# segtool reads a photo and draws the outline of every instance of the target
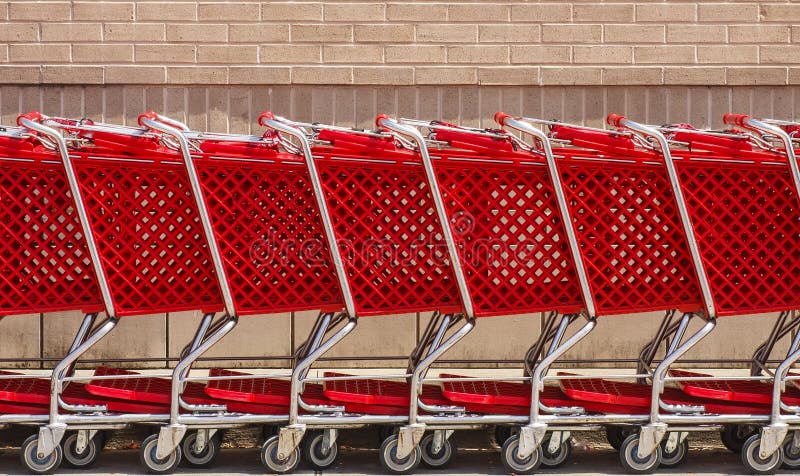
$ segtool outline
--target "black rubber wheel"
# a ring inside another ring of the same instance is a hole
[[[623,441],[632,434],[636,432],[636,428],[627,426],[608,426],[606,429],[606,437],[608,442],[614,449],[618,451],[621,449]]]
[[[185,436],[181,444],[184,462],[187,466],[197,468],[208,468],[212,466],[219,454],[221,446],[222,436],[220,432],[215,433],[207,442],[202,452],[195,451],[195,444],[197,436],[197,432],[191,432]]]
[[[34,474],[53,474],[59,467],[63,458],[63,451],[61,446],[57,445],[53,452],[48,456],[41,458],[37,455],[38,451],[38,433],[28,437],[22,444],[20,448],[20,459],[23,466],[30,472]]]
[[[419,465],[421,461],[421,451],[418,445],[414,448],[411,454],[401,459],[397,457],[397,447],[399,438],[397,434],[392,434],[384,440],[380,448],[379,455],[380,464],[387,473],[401,475],[413,473]]]
[[[659,467],[661,458],[661,447],[659,444],[652,453],[641,459],[637,454],[639,446],[639,434],[632,434],[624,440],[620,449],[620,462],[628,474],[648,474],[652,473]]]
[[[74,432],[66,436],[62,443],[64,458],[63,464],[68,467],[76,469],[84,469],[89,468],[95,464],[104,444],[104,438],[102,432],[98,432],[88,441],[86,447],[79,454],[76,449],[78,437],[78,433]]]
[[[518,454],[519,441],[520,437],[518,433],[508,438],[503,445],[501,452],[501,459],[504,466],[509,473],[516,474],[532,474],[538,469],[542,462],[542,449],[540,445],[531,455],[526,458],[520,458]]]
[[[765,458],[760,457],[761,434],[756,434],[747,439],[743,445],[741,455],[743,463],[752,474],[767,475],[774,474],[781,464],[783,459],[782,454],[782,448]]]
[[[420,443],[420,447],[422,454],[422,464],[426,467],[432,469],[442,469],[448,466],[453,460],[456,454],[456,446],[451,442],[452,438],[446,439],[438,452],[433,452],[433,444],[434,436],[432,432],[423,437]]]
[[[324,433],[321,431],[314,431],[306,434],[303,441],[302,448],[302,458],[305,463],[315,471],[323,471],[329,468],[335,463],[338,456],[338,443],[334,442],[332,446],[328,448],[323,444],[324,440]]]
[[[667,436],[661,443],[662,455],[660,466],[662,467],[669,468],[677,467],[685,462],[688,456],[689,450],[689,443],[688,438],[684,438],[671,452],[666,451],[667,439],[669,435],[668,433]]]
[[[279,437],[274,436],[267,439],[261,448],[260,454],[262,465],[270,472],[278,474],[285,474],[293,472],[298,466],[300,461],[300,451],[296,447],[286,459],[281,460],[277,458]]]
[[[734,425],[726,425],[720,432],[720,437],[724,446],[731,451],[735,453],[741,453],[743,445],[747,439],[758,432],[758,428],[748,425],[732,424]]]
[[[508,438],[514,434],[516,428],[509,426],[505,426],[499,425],[494,427],[494,440],[498,446],[502,447],[505,442]]]
[[[140,450],[140,462],[148,473],[153,474],[172,474],[181,461],[182,455],[181,446],[176,447],[175,450],[166,457],[162,459],[157,458],[156,454],[158,441],[158,433],[149,436],[143,440]]]
[[[782,459],[782,467],[786,469],[795,470],[800,469],[800,448],[793,445],[793,435],[790,433],[783,446]]]
[[[545,468],[552,469],[557,468],[563,464],[569,457],[572,451],[572,444],[571,437],[561,443],[555,452],[551,452],[549,448],[550,438],[546,438],[542,444],[542,457],[541,466]]]

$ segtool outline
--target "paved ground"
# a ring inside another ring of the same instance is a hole
[[[492,445],[490,435],[485,432],[462,432],[456,434],[459,450],[453,465],[445,471],[434,472],[420,468],[418,474],[456,474],[460,475],[505,474],[498,452]],[[670,470],[661,469],[657,474],[674,475],[691,473],[708,475],[741,474],[744,469],[738,456],[722,448],[715,433],[694,434],[690,438],[692,449],[686,465]],[[622,474],[617,454],[605,442],[601,433],[582,433],[574,436],[575,448],[574,453],[564,466],[556,470],[542,471],[542,474]],[[249,474],[265,474],[256,448],[231,448],[232,445],[251,446],[258,440],[258,435],[245,433],[226,435],[225,447],[215,467],[209,470],[201,471],[180,468],[178,474],[196,474],[206,476]],[[350,432],[341,436],[342,449],[339,460],[332,470],[326,473],[335,474],[362,475],[383,474],[377,459],[377,452],[372,448],[377,435],[367,432]],[[138,474],[142,473],[138,458],[138,451],[129,448],[136,446],[135,439],[138,435],[124,434],[116,436],[111,445],[114,449],[106,451],[101,455],[93,472],[79,472],[60,470],[58,474],[87,476],[121,474]],[[18,451],[10,446],[0,450],[0,473],[13,475],[24,474],[18,460]],[[315,473],[302,467],[296,474],[307,475]]]

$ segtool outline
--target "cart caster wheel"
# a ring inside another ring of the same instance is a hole
[[[494,436],[495,442],[498,446],[502,447],[506,440],[514,434],[514,427],[508,426],[495,426],[494,432]]]
[[[641,459],[637,454],[640,438],[638,434],[632,434],[625,439],[622,444],[620,450],[620,461],[628,474],[649,474],[653,472],[658,468],[661,458],[661,445],[657,446],[654,452]]]
[[[606,429],[606,437],[608,442],[614,449],[618,451],[621,449],[623,441],[629,436],[635,432],[635,427],[613,426],[607,426]]]
[[[282,460],[278,459],[278,448],[279,436],[273,436],[266,440],[262,446],[260,452],[261,461],[263,466],[268,470],[277,474],[285,474],[293,472],[298,466],[300,461],[300,451],[296,447],[287,458]]]
[[[411,454],[401,459],[397,458],[398,434],[392,434],[384,440],[379,451],[379,457],[381,466],[390,474],[412,474],[422,460],[420,447],[416,445]]]
[[[671,468],[676,467],[684,463],[688,456],[689,450],[689,443],[688,438],[684,438],[674,449],[673,451],[669,452],[666,449],[667,440],[665,438],[661,445],[662,454],[660,466],[667,468]]]
[[[793,435],[790,434],[783,446],[782,459],[782,467],[786,469],[795,470],[800,469],[800,447],[793,445]]]
[[[305,436],[302,446],[302,458],[313,470],[318,471],[326,470],[334,464],[338,456],[338,443],[334,442],[330,448],[325,447],[324,442],[324,432],[315,431],[310,433]]]
[[[434,437],[433,433],[429,433],[428,435],[424,436],[420,443],[420,447],[422,454],[422,464],[426,467],[432,469],[442,469],[448,466],[452,461],[456,454],[456,447],[452,444],[450,439],[446,439],[438,452],[433,452],[433,447]]]
[[[536,449],[531,455],[523,459],[518,456],[519,434],[515,434],[508,438],[503,445],[501,452],[501,459],[503,464],[507,471],[513,474],[532,474],[538,469],[542,462],[543,456],[543,452],[541,446]]]
[[[52,474],[57,470],[61,463],[63,458],[63,452],[60,445],[56,446],[55,450],[48,456],[41,458],[37,455],[38,445],[38,434],[34,434],[27,438],[22,444],[20,450],[20,456],[21,462],[31,473],[38,474]]]
[[[197,432],[192,432],[185,437],[181,443],[184,463],[188,466],[196,468],[207,468],[213,465],[220,451],[222,436],[220,432],[215,433],[207,442],[202,452],[195,451],[195,445],[197,437]]]
[[[78,433],[72,433],[67,436],[62,443],[64,456],[64,465],[71,468],[78,469],[83,469],[88,468],[94,465],[104,445],[104,438],[102,432],[97,432],[87,443],[83,451],[79,453],[76,449],[78,437]]]
[[[551,452],[549,449],[549,437],[542,444],[542,458],[541,465],[546,468],[556,468],[562,465],[568,458],[571,454],[572,450],[572,442],[569,438],[561,444],[555,452]]]
[[[761,442],[761,434],[756,434],[746,440],[742,448],[742,460],[745,466],[749,469],[752,474],[758,474],[765,475],[774,473],[782,463],[782,448],[766,458],[761,458],[759,454]]]
[[[157,433],[149,436],[143,441],[140,450],[140,461],[149,474],[171,474],[177,467],[181,461],[182,453],[180,446],[176,447],[172,453],[163,459],[157,459],[156,454],[159,435]]]
[[[741,453],[743,445],[748,438],[758,431],[754,426],[734,424],[732,425],[727,425],[720,431],[720,437],[724,446],[731,451],[735,453]]]

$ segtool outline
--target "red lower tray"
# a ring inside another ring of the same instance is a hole
[[[652,386],[627,382],[612,381],[599,378],[591,378],[589,379],[564,379],[559,381],[564,393],[575,400],[620,405],[627,405],[645,408],[649,408],[652,396]],[[661,396],[663,402],[673,405],[704,405],[706,413],[725,414],[768,414],[770,410],[769,406],[739,404],[733,404],[724,402],[693,397],[673,388],[666,388]],[[575,374],[560,372],[560,376],[574,376]]]
[[[410,386],[407,382],[378,379],[361,379],[357,380],[340,380],[324,382],[324,393],[327,398],[335,401],[373,405],[382,405],[402,407],[408,407],[410,402]],[[448,405],[452,403],[442,395],[441,387],[435,385],[423,385],[421,397],[424,402],[434,405]],[[329,372],[325,372],[324,377],[351,377],[352,375]]]
[[[16,402],[26,404],[36,404],[49,405],[50,401],[50,380],[46,378],[29,377],[15,379],[0,379],[0,401],[7,402]],[[23,375],[21,374],[12,372],[0,371],[0,375]]]
[[[443,393],[450,401],[466,405],[466,409],[474,412],[494,414],[526,415],[530,413],[531,397],[531,388],[529,384],[524,383],[497,381],[456,381],[452,382],[443,382]],[[541,402],[545,405],[552,407],[580,407],[591,413],[636,414],[647,413],[647,409],[639,406],[612,404],[605,402],[597,402],[577,401],[571,398],[556,386],[544,386],[540,396]],[[441,374],[442,378],[463,378],[459,375],[448,374]]]
[[[29,405],[18,403],[12,403],[0,402],[0,415],[45,415],[49,413],[49,407],[41,405]]]
[[[677,382],[684,392],[695,397],[735,402],[771,405],[773,388],[772,384],[761,381],[753,381],[714,379],[716,380]],[[800,390],[793,386],[787,386],[782,396],[783,402],[789,405],[800,405]],[[681,370],[670,370],[669,374],[673,377],[713,377],[708,374],[692,372]]]

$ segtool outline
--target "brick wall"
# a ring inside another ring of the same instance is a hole
[[[800,108],[800,26],[800,5],[792,2],[591,2],[368,2],[218,2],[177,0],[172,2],[0,1],[0,124],[12,124],[19,113],[37,108],[51,115],[79,116],[132,125],[140,112],[151,108],[189,123],[192,128],[236,132],[256,131],[256,116],[266,109],[298,119],[370,128],[377,113],[445,120],[477,126],[488,125],[495,110],[601,126],[606,113],[614,111],[651,123],[689,121],[699,126],[719,126],[721,115],[729,110],[792,119]],[[163,366],[167,358],[177,356],[199,320],[192,312],[124,319],[115,334],[92,350],[89,357],[101,359],[124,357],[156,359],[150,365]],[[0,325],[0,358],[58,358],[64,353],[81,317],[74,313],[7,317]],[[306,334],[313,316],[300,313],[243,318],[237,330],[212,351],[212,355],[289,355]],[[482,319],[472,337],[447,355],[451,358],[519,359],[540,330],[542,315]],[[357,332],[334,350],[335,355],[407,355],[428,316],[404,315],[362,321]],[[658,324],[656,315],[604,319],[595,334],[572,353],[571,357],[599,358],[633,357]],[[771,327],[774,316],[726,319],[693,358],[746,358]],[[242,361],[236,365],[286,365],[279,361]]]
[[[488,1],[457,3],[417,2],[209,2],[203,1],[149,2],[13,1],[0,3],[0,77],[3,83],[44,84],[199,84],[532,85],[754,85],[783,85],[800,83],[800,58],[797,47],[800,37],[800,5],[789,2],[545,2],[539,3]]]

